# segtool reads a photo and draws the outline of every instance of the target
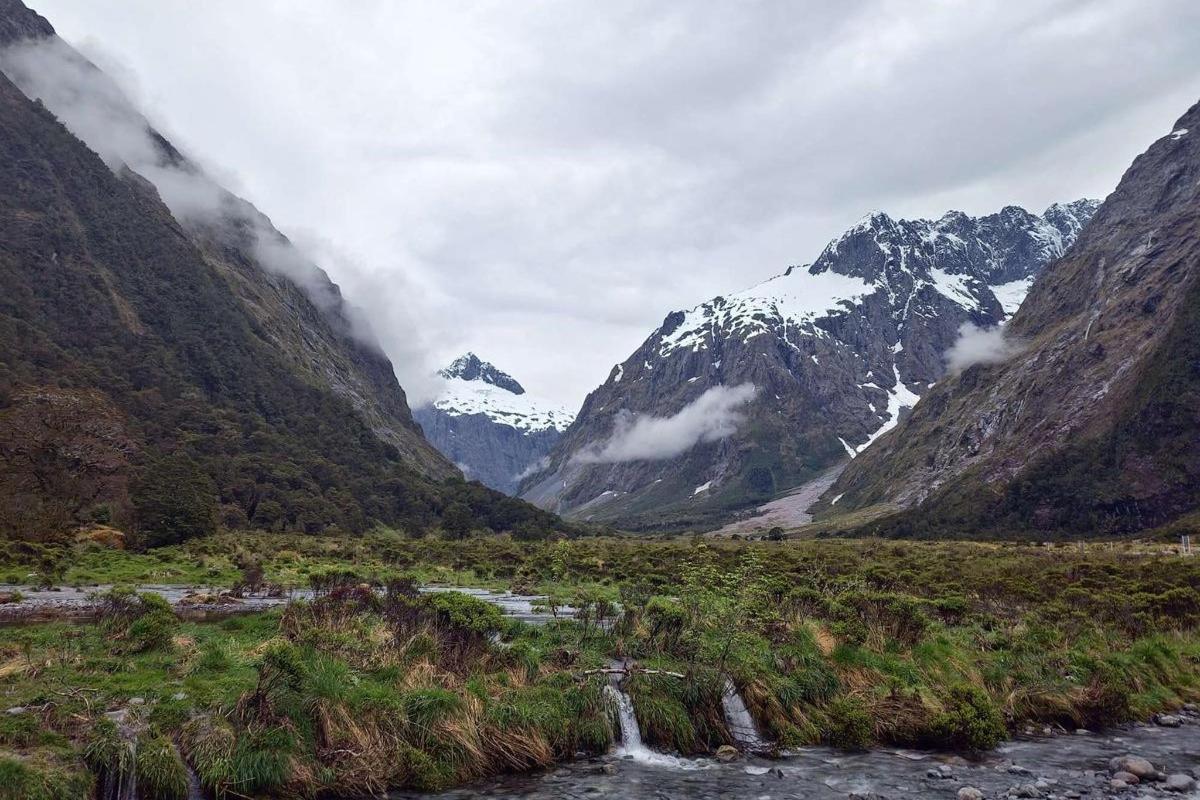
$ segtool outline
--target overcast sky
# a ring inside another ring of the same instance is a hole
[[[672,311],[751,284],[815,257],[824,243],[874,208],[899,216],[939,216],[950,207],[979,215],[1013,203],[1037,212],[1053,201],[1108,194],[1127,164],[1200,97],[1200,4],[1192,0],[897,2],[623,2],[285,0],[27,0],[69,40],[114,76],[171,139],[313,252],[351,299],[368,311],[404,382],[469,348],[511,373],[532,391],[574,407]]]

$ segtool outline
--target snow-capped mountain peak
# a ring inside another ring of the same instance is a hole
[[[510,375],[472,353],[466,353],[438,373],[444,380],[441,393],[430,406],[415,409],[414,415],[431,443],[461,468],[466,475],[501,491],[514,493],[520,480],[527,474],[542,467],[545,456],[575,417],[569,410],[557,404],[530,394]]]
[[[935,219],[908,220],[873,211],[828,243],[812,262],[747,288],[668,315],[661,326],[586,399],[578,419],[555,447],[546,469],[527,478],[522,495],[561,512],[615,518],[671,509],[686,517],[707,501],[717,507],[770,497],[774,491],[792,487],[858,453],[893,427],[946,370],[946,354],[966,324],[989,328],[1007,320],[1017,309],[1041,270],[1070,247],[1098,203],[1085,200],[1051,206],[1042,217],[1013,205],[979,218],[952,210]],[[606,440],[623,418],[673,416],[713,388],[746,384],[757,387],[757,396],[744,411],[745,421],[729,439],[696,446],[676,458],[581,466],[573,455]]]
[[[521,395],[525,393],[525,389],[511,376],[497,368],[492,364],[482,360],[471,351],[456,359],[447,367],[439,371],[440,376],[449,379],[459,379],[469,382],[481,381],[505,390],[516,395]]]
[[[495,422],[521,431],[534,432],[550,429],[565,430],[573,419],[573,414],[564,407],[547,400],[528,394],[519,382],[506,373],[472,353],[468,353],[456,359],[439,373],[445,380],[444,388],[432,405],[439,410],[455,416],[483,414]]]

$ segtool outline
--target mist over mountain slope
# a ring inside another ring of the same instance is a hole
[[[1042,267],[1068,249],[1095,209],[1096,200],[1052,205],[1041,217],[1014,206],[977,219],[953,210],[937,220],[897,220],[876,211],[826,246],[815,261],[746,290],[668,315],[663,324],[586,399],[579,415],[552,452],[547,469],[522,483],[521,496],[568,515],[640,525],[680,525],[760,501],[808,480],[859,452],[889,429],[946,370],[945,357],[965,325],[988,329],[1012,315]],[[640,421],[643,431],[656,419],[675,428],[684,447],[659,451],[628,447],[626,458],[598,458],[618,434],[627,440]]]
[[[509,494],[515,493],[521,479],[537,468],[574,417],[570,411],[544,399],[532,396],[512,377],[472,353],[467,353],[439,372],[445,383],[442,391],[431,404],[414,409],[414,415],[430,442],[472,479]]]
[[[306,259],[254,207],[225,191],[155,132],[103,74],[54,35],[50,24],[14,0],[0,0],[0,406],[0,477],[5,531],[48,531],[99,516],[127,524],[132,519],[130,489],[166,456],[187,457],[211,483],[226,524],[267,528],[364,530],[376,521],[418,527],[435,524],[448,504],[466,501],[480,526],[550,518],[502,497],[441,484],[460,473],[423,438],[390,365],[325,273]]]
[[[1010,357],[998,363],[974,365],[938,384],[907,420],[848,467],[828,495],[838,499],[837,511],[883,505],[912,509],[879,524],[878,531],[906,535],[1102,535],[1134,531],[1166,523],[1200,506],[1200,241],[1200,105],[1196,105],[1134,162],[1070,251],[1046,271],[1008,327],[1007,335],[1019,345]]]

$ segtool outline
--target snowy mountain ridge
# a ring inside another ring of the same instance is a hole
[[[904,290],[909,298],[926,285],[969,312],[986,313],[993,301],[1000,306],[1002,320],[1014,313],[1032,284],[1029,263],[1045,263],[1064,253],[1099,202],[1083,199],[1069,204],[1052,204],[1040,218],[1012,205],[989,217],[975,218],[954,210],[937,220],[895,220],[883,212],[872,212],[827,245],[813,264],[795,268],[727,297],[717,297],[690,310],[669,316],[661,332],[660,356],[681,348],[702,349],[714,335],[750,337],[770,333],[779,327],[796,326],[813,336],[828,335],[815,321],[853,309],[865,296],[883,290],[894,303],[899,295],[889,276],[900,272],[914,277],[914,284]]]
[[[858,453],[889,430],[946,371],[946,356],[966,324],[990,329],[1013,315],[1044,266],[1067,251],[1099,203],[1091,199],[1050,206],[1040,217],[1013,205],[979,218],[954,210],[935,220],[903,220],[875,211],[826,244],[815,260],[749,288],[667,315],[662,325],[586,399],[577,419],[554,448],[547,468],[525,480],[521,495],[559,513],[638,524],[676,512],[679,525],[702,521],[707,509],[721,513],[799,485]],[[702,442],[677,458],[596,464],[576,457],[606,443],[622,420],[671,417],[683,411],[710,389],[751,383],[758,391],[737,434],[718,441]]]

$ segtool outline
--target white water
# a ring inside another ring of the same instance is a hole
[[[731,679],[726,678],[722,699],[722,705],[729,731],[735,742],[745,750],[752,752],[760,752],[768,749],[766,743],[761,737],[754,721],[736,687]]]
[[[604,690],[605,695],[618,717],[622,744],[615,751],[619,757],[628,758],[642,764],[673,767],[679,769],[701,769],[710,765],[704,763],[659,753],[652,750],[642,742],[639,726],[630,696],[619,686],[619,678],[613,675]]]

